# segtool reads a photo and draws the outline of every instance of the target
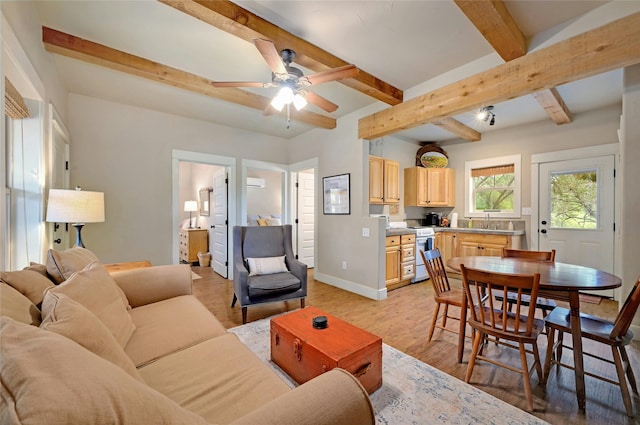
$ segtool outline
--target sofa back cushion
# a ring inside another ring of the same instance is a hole
[[[42,274],[36,271],[25,269],[25,270],[9,272],[0,272],[0,281],[6,283],[27,297],[33,304],[38,305],[42,302],[44,296],[44,292],[48,287],[53,286],[53,282]]]
[[[46,292],[42,305],[42,311],[44,318],[52,312],[59,294],[64,294],[81,304],[97,317],[109,330],[123,348],[135,330],[135,326],[128,310],[128,304],[122,291],[100,263],[92,263],[83,270],[75,273],[60,285],[49,288]]]
[[[48,251],[46,268],[48,273],[56,284],[60,284],[67,279],[74,273],[83,270],[87,265],[100,260],[90,251],[81,247],[74,247],[63,251],[56,251],[52,249]]]
[[[63,294],[58,294],[50,308],[49,314],[43,319],[40,328],[60,334],[74,341],[90,351],[109,361],[122,369],[136,379],[142,381],[142,378],[132,361],[106,326],[92,313],[79,303]]]
[[[6,316],[23,323],[38,326],[41,322],[41,311],[25,296],[12,287],[5,283],[0,283],[0,312],[2,316]]]
[[[2,317],[0,321],[0,338],[3,343],[2,367],[0,371],[0,390],[3,407],[0,411],[0,423],[28,424],[92,424],[96,425],[120,423],[141,424],[187,424],[191,425],[206,424],[205,420],[196,414],[186,410],[170,399],[135,379],[114,365],[60,335]]]

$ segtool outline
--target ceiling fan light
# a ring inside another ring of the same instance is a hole
[[[285,103],[279,95],[277,95],[272,99],[271,104],[271,106],[275,109],[280,112],[284,108],[285,104]]]
[[[299,92],[293,97],[293,103],[295,108],[299,111],[304,108],[307,104],[308,103],[305,98],[306,97],[302,96]]]
[[[290,86],[283,86],[280,90],[277,96],[281,99],[284,104],[289,104],[293,101],[294,97],[294,93]]]

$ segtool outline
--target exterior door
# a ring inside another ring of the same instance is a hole
[[[313,268],[315,263],[315,184],[315,178],[314,169],[298,172],[298,183],[296,211],[296,254],[301,262],[305,263],[309,268]]]
[[[614,155],[608,155],[599,157],[551,162],[540,164],[538,244],[540,250],[556,249],[556,261],[581,265],[613,273],[614,265]],[[594,292],[594,295],[613,297],[613,290]]]
[[[213,180],[213,206],[212,210],[213,214],[213,239],[212,266],[215,272],[226,278],[228,277],[228,212],[227,203],[228,197],[227,186],[228,184],[226,168],[221,168],[214,173]]]

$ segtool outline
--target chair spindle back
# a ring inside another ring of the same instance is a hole
[[[615,320],[615,324],[610,335],[611,338],[624,337],[627,333],[635,315],[640,305],[640,276],[634,286],[631,292],[628,296],[623,306],[619,312]]]
[[[420,254],[421,254],[436,295],[439,296],[451,290],[451,289],[439,249],[437,247],[436,249],[427,251],[420,250]]]
[[[554,262],[556,252],[554,248],[550,251],[532,251],[511,249],[503,248],[502,253],[502,257],[505,258],[509,257],[514,258],[518,258],[530,260],[535,261]]]

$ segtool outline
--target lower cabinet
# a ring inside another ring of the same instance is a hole
[[[385,283],[388,290],[395,289],[409,284],[411,279],[415,276],[415,235],[411,234],[404,235],[386,236],[386,266]]]
[[[521,249],[521,235],[509,235],[487,234],[456,232],[436,232],[434,244],[436,248],[439,248],[445,267],[448,260],[453,257],[468,256],[502,256],[502,248],[515,249]],[[453,270],[447,267],[447,272],[454,272]]]

